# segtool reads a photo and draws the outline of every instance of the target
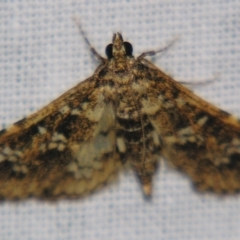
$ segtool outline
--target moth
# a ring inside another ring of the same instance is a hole
[[[102,187],[112,180],[125,165],[130,166],[136,174],[145,195],[149,197],[152,193],[152,180],[161,157],[165,158],[174,166],[188,175],[199,190],[204,191],[210,190],[219,193],[234,193],[240,189],[240,122],[229,114],[208,103],[160,70],[144,57],[155,52],[144,53],[134,59],[132,44],[123,40],[121,33],[114,33],[112,43],[106,47],[107,59],[100,57],[92,47],[91,51],[102,61],[92,76],[85,80],[39,111],[28,117],[17,122],[10,127],[0,132],[0,198],[5,199],[23,199],[31,196],[44,199],[73,198],[84,196]]]

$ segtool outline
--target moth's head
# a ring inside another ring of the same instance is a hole
[[[112,43],[107,46],[105,51],[108,58],[109,59],[113,58],[117,59],[129,56],[130,57],[132,57],[132,54],[133,50],[132,45],[128,42],[124,42],[121,34],[119,33],[115,33],[113,36]]]

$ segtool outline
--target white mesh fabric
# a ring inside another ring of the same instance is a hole
[[[133,44],[135,56],[146,50],[158,49],[178,35],[181,39],[169,50],[160,57],[154,57],[155,64],[170,74],[176,79],[193,82],[210,78],[220,72],[220,77],[211,84],[193,87],[196,93],[211,102],[230,112],[240,116],[239,99],[240,83],[239,78],[240,46],[240,2],[236,0],[210,0],[148,1],[140,0],[124,1],[90,1],[38,0],[32,1],[22,0],[2,1],[0,3],[0,120],[1,126],[6,126],[36,110],[53,100],[71,87],[92,74],[97,65],[72,19],[76,15],[80,20],[90,41],[100,54],[104,54],[105,47],[111,40],[113,32],[120,31],[125,39]],[[211,195],[201,195],[192,190],[190,180],[176,171],[162,165],[154,180],[153,199],[149,202],[144,199],[137,181],[131,172],[121,174],[119,183],[83,200],[48,202],[29,200],[15,203],[5,202],[0,204],[0,239],[25,239],[48,239],[55,240],[92,239],[167,240],[200,239],[240,239],[240,196],[221,198]]]

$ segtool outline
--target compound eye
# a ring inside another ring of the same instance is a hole
[[[106,55],[108,59],[114,58],[113,57],[113,44],[109,44],[109,46],[108,44],[105,50]]]
[[[122,43],[124,44],[125,51],[127,56],[132,56],[133,48],[131,44],[132,43],[126,42]]]

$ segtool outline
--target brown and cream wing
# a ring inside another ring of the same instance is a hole
[[[59,98],[31,116],[16,123],[6,130],[2,130],[0,134],[0,197],[4,199],[12,199],[25,198],[30,196],[34,196],[42,198],[56,198],[60,196],[71,197],[77,197],[88,193],[102,186],[115,174],[119,167],[117,154],[115,152],[114,115],[113,107],[108,102],[107,104],[93,76],[67,92]]]
[[[222,193],[226,192],[231,193],[235,192],[240,189],[240,126],[239,121],[227,113],[208,103],[154,67],[151,71],[152,78],[146,83],[146,97],[142,99],[142,104],[152,124],[159,135],[161,141],[162,149],[161,154],[174,165],[190,176],[199,190],[211,190],[218,193]]]

